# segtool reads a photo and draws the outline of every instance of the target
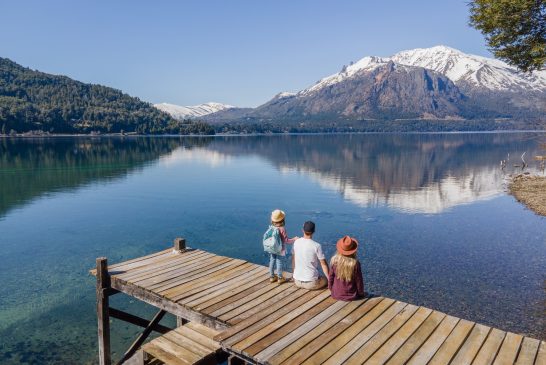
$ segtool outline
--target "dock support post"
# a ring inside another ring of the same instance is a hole
[[[96,259],[97,280],[96,289],[97,310],[98,328],[99,365],[111,365],[110,336],[109,309],[109,296],[110,280],[107,265],[107,259],[104,257],[100,257]]]
[[[178,237],[174,239],[174,250],[178,252],[182,252],[186,250],[186,240],[183,238]],[[182,326],[187,323],[187,320],[182,317],[177,316],[176,319],[176,326],[178,327]]]
[[[182,252],[186,250],[186,240],[183,238],[175,238],[174,241],[174,250],[180,252]]]
[[[231,355],[228,357],[227,364],[230,365],[245,365],[246,363],[245,361],[233,355]]]

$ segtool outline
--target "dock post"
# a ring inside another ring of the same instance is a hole
[[[110,280],[107,265],[107,259],[104,257],[100,257],[96,259],[96,276],[97,280],[96,289],[97,309],[98,329],[99,362],[100,365],[111,365],[110,336],[109,309],[109,295],[108,290],[110,287]]]
[[[186,242],[185,238],[182,238],[178,237],[174,239],[174,250],[178,252],[182,252],[186,250]],[[187,322],[188,321],[181,317],[177,316],[176,319],[176,326],[178,327],[182,326],[187,323]]]
[[[174,241],[174,250],[180,252],[185,251],[186,249],[186,240],[183,238],[175,238]]]

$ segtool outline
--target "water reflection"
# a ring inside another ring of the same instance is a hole
[[[0,217],[4,216],[8,210],[50,192],[63,191],[79,187],[94,181],[106,181],[120,178],[170,152],[182,144],[179,139],[143,138],[136,139],[130,138],[61,138],[59,139],[0,139]],[[198,141],[189,140],[191,145],[199,145]]]
[[[492,198],[502,193],[506,176],[518,170],[512,165],[520,163],[519,156],[525,151],[527,156],[539,155],[539,144],[544,134],[485,134],[425,134],[403,135],[381,134],[357,135],[284,136],[278,137],[230,138],[216,139],[206,147],[207,151],[217,151],[229,156],[256,154],[270,161],[283,173],[297,171],[317,181],[322,187],[340,192],[346,199],[363,207],[383,205],[402,211],[425,213],[439,213],[454,206]],[[510,153],[507,169],[501,170],[499,164],[500,160],[508,158]],[[526,171],[536,172],[537,165],[532,161]]]

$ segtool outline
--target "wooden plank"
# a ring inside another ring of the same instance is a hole
[[[320,315],[325,312],[328,313],[332,313],[329,309],[337,304],[337,308],[347,303],[342,302],[338,302],[330,296],[327,296],[324,300],[302,312],[294,318],[288,320],[288,322],[275,329],[273,325],[269,330],[264,329],[266,336],[246,347],[245,354],[255,359],[255,355],[270,346],[275,345],[279,350],[285,346],[279,347],[283,344],[287,344],[284,338],[287,334],[292,334],[295,332],[301,331],[302,327],[315,317]],[[270,349],[272,352],[274,349]]]
[[[456,354],[464,343],[467,338],[473,330],[475,324],[476,323],[464,320],[459,320],[459,321],[451,333],[432,358],[429,363],[434,365],[445,364],[449,362]]]
[[[183,268],[189,271],[190,268],[195,268],[199,267],[199,264],[203,264],[207,262],[215,262],[221,260],[230,260],[226,258],[210,254],[202,254],[190,261],[182,257],[172,259],[157,265],[151,265],[141,270],[140,269],[132,271],[128,274],[118,275],[120,279],[137,283],[138,282],[150,278],[160,276],[170,276],[170,273],[178,269]]]
[[[268,308],[279,308],[280,305],[289,305],[291,301],[296,300],[298,297],[307,293],[306,289],[300,289],[292,285],[284,291],[267,300],[264,301],[258,305],[226,321],[233,326],[237,325],[239,327],[242,322],[248,323],[248,321],[254,322],[262,318],[262,316],[269,313],[270,314],[272,310]]]
[[[257,276],[248,280],[247,282],[231,288],[225,291],[214,296],[209,295],[208,298],[203,297],[193,302],[187,303],[187,305],[192,307],[196,310],[201,311],[221,301],[232,298],[238,296],[242,292],[247,292],[247,290],[252,289],[256,290],[257,284],[259,288],[264,286],[269,283],[269,276],[266,272],[266,274]]]
[[[167,339],[163,336],[157,338],[153,341],[154,345],[166,352],[172,354],[178,358],[181,359],[187,360],[190,364],[194,364],[200,360],[201,356],[183,347],[179,346],[175,343]]]
[[[182,317],[190,321],[195,321],[201,324],[220,330],[226,329],[228,325],[217,319],[188,309],[169,300],[162,297],[158,293],[151,292],[133,284],[122,282],[124,281],[112,278],[112,287],[126,294],[156,307],[164,310],[176,316]]]
[[[207,300],[211,298],[210,294],[221,294],[238,284],[240,285],[250,279],[259,276],[264,278],[263,274],[266,270],[261,267],[256,267],[253,265],[238,270],[234,270],[231,272],[221,276],[218,279],[204,285],[198,285],[195,289],[191,289],[185,293],[181,293],[176,296],[171,298],[181,304],[188,306],[188,303],[192,302],[197,304],[199,303],[198,299],[205,298],[202,300]]]
[[[493,328],[490,332],[487,338],[478,352],[472,364],[479,365],[488,365],[492,363],[496,356],[497,352],[501,345],[504,339],[506,332]]]
[[[239,265],[234,265],[217,271],[212,274],[203,276],[203,278],[199,280],[195,279],[182,285],[179,285],[173,288],[160,292],[163,296],[170,298],[175,301],[199,292],[204,289],[207,289],[217,284],[221,280],[232,277],[242,272],[245,272],[253,269],[253,264],[244,262]]]
[[[276,296],[287,290],[293,291],[297,289],[294,285],[279,285],[275,283],[270,284],[245,298],[240,299],[230,304],[223,308],[220,308],[209,314],[212,316],[218,317],[222,320],[226,321],[238,315],[248,313],[248,311],[268,300],[268,299]]]
[[[412,365],[420,365],[436,361],[437,364],[447,364],[453,355],[457,350],[459,345],[462,343],[473,326],[473,322],[461,321],[457,318],[447,315],[434,332],[430,336],[421,347],[411,358],[408,363]],[[447,355],[447,360],[441,361],[437,361]]]
[[[124,262],[119,264],[113,265],[108,268],[112,275],[119,275],[142,267],[148,265],[165,260],[165,259],[177,257],[181,255],[193,255],[201,250],[191,250],[186,252],[182,254],[172,252],[172,248],[163,252],[163,254],[141,260],[134,262]]]
[[[327,289],[322,291],[312,291],[305,294],[295,302],[287,306],[276,311],[270,315],[263,317],[261,321],[247,328],[222,342],[222,346],[226,346],[243,350],[278,328],[292,320],[312,307],[320,303],[330,296],[330,293]]]
[[[143,346],[143,351],[151,355],[155,358],[161,360],[161,363],[167,363],[170,365],[193,365],[188,361],[178,357],[154,344],[148,343]]]
[[[167,279],[162,282],[155,283],[149,282],[144,283],[144,282],[138,284],[144,286],[148,289],[155,292],[162,293],[169,289],[170,289],[200,278],[207,277],[224,269],[230,267],[234,267],[242,265],[245,261],[229,259],[225,262],[201,268],[191,272],[192,273],[185,273],[183,269],[171,273],[172,277],[171,279]]]
[[[542,341],[538,351],[537,354],[535,361],[535,365],[545,365],[546,363],[546,342]]]
[[[194,331],[200,333],[206,337],[210,338],[212,340],[219,332],[215,330],[205,326],[192,322],[190,322],[185,325],[186,328],[189,328]],[[219,343],[217,343],[217,346],[220,347]]]
[[[386,363],[389,365],[403,364],[407,362],[437,328],[442,321],[446,318],[446,314],[436,311],[434,311],[419,328],[402,346]],[[452,325],[455,326],[456,322]]]
[[[535,358],[537,354],[540,343],[540,341],[526,336],[523,340],[520,351],[517,358],[516,365],[533,365]],[[545,365],[546,365],[546,358],[545,360]]]
[[[213,340],[209,337],[186,326],[177,327],[174,331],[179,334],[192,340],[200,344],[205,348],[209,349],[209,352],[213,352],[220,349],[219,343]]]
[[[258,353],[258,352],[253,356],[261,363],[268,363],[270,358],[277,354],[303,337],[310,332],[317,332],[317,327],[336,314],[341,313],[347,313],[347,310],[343,311],[346,307],[352,310],[360,303],[357,302],[348,302],[336,301],[326,309],[319,312],[311,318],[306,319],[300,323],[294,326],[285,326],[275,332],[282,334],[266,347]],[[300,316],[295,320],[299,320],[302,316]],[[305,315],[311,312],[308,311]]]
[[[347,317],[348,321],[343,320],[311,342],[285,361],[284,360],[283,364],[301,363],[306,364],[320,364],[327,360],[331,355],[356,336],[387,311],[393,307],[395,300],[388,298],[372,298],[362,307],[358,309],[366,310],[362,316],[352,314]],[[380,302],[374,304],[373,300],[376,299]],[[365,308],[365,306],[373,306],[370,308]]]
[[[454,364],[470,364],[475,357],[480,348],[484,342],[489,333],[491,329],[490,327],[479,324],[475,324],[472,330],[465,341],[456,354],[451,363]]]
[[[278,298],[273,298],[271,303],[262,302],[263,308],[239,323],[224,331],[217,336],[215,336],[215,340],[220,341],[223,347],[226,340],[233,339],[237,335],[236,342],[259,329],[265,327],[267,323],[258,323],[264,318],[268,318],[272,321],[281,316],[279,313],[282,310],[290,310],[307,301],[319,294],[319,292],[310,292],[304,289],[300,289],[292,286],[292,292],[288,292],[286,296],[281,300],[275,300]]]
[[[139,277],[144,276],[149,273],[174,265],[178,265],[191,262],[193,260],[197,257],[212,257],[216,256],[203,251],[194,251],[185,255],[172,253],[162,256],[162,259],[157,259],[157,260],[130,270],[124,272],[119,274],[114,274],[119,278],[127,281],[131,281]]]
[[[405,305],[402,310],[398,313],[390,320],[384,324],[379,319],[363,331],[329,359],[324,364],[340,364],[339,360],[347,364],[359,364],[369,358],[379,348],[415,314],[419,307],[414,305],[403,303]]]
[[[233,294],[236,289],[252,283],[252,285],[268,279],[267,269],[258,266],[248,271],[229,279],[221,281],[216,285],[193,295],[177,301],[190,307],[194,307],[202,303],[218,297],[226,298]],[[225,293],[227,296],[223,297]]]
[[[241,300],[242,303],[248,303],[249,299],[255,297],[256,293],[260,292],[261,289],[267,290],[266,287],[272,284],[267,280],[256,285],[252,286],[237,294],[229,297],[225,299],[212,303],[206,303],[209,305],[205,307],[205,303],[202,304],[202,309],[200,309],[203,313],[210,314],[217,311],[222,310],[231,305],[235,302]],[[230,307],[233,308],[237,306],[237,305]]]
[[[152,275],[147,275],[137,278],[133,278],[129,281],[141,286],[145,287],[158,286],[172,279],[189,277],[189,276],[197,274],[205,270],[213,268],[224,263],[232,261],[232,259],[214,256],[209,258],[205,258],[199,262],[189,264],[177,265],[172,266],[157,272]]]
[[[108,270],[111,271],[124,265],[128,265],[139,261],[148,259],[169,253],[173,250],[171,249],[166,249],[161,251],[157,252],[144,256],[139,257],[114,264],[108,266]],[[92,270],[89,271],[94,275],[96,275],[96,269]]]
[[[411,318],[378,349],[366,362],[366,364],[375,364],[373,365],[383,364],[395,353],[396,353],[405,342],[425,321],[429,317],[433,311],[431,309],[420,307]],[[362,358],[362,362],[366,359]]]
[[[202,358],[209,356],[215,352],[215,350],[208,347],[204,346],[198,342],[176,331],[171,331],[161,337],[169,340],[177,345],[177,346],[182,347],[198,355]]]
[[[381,321],[387,318],[391,318],[403,309],[404,305],[389,298],[385,298],[358,320],[345,329],[336,338],[323,336],[329,331],[322,335],[315,341],[304,347],[303,351],[310,346],[315,346],[315,352],[302,363],[305,364],[314,364],[323,363],[342,347],[357,336],[359,333],[368,328],[377,320],[382,317]],[[289,359],[284,363],[288,363],[299,356],[294,357]]]
[[[506,336],[498,353],[493,364],[496,365],[513,364],[517,356],[521,342],[522,342],[523,336],[508,332]]]
[[[281,363],[297,352],[303,347],[321,335],[336,324],[343,320],[368,301],[366,299],[352,301],[350,302],[327,318],[321,321],[318,325],[307,332],[307,333],[296,338],[287,346],[277,353],[264,360],[264,364],[279,364]],[[261,352],[257,357],[261,358],[263,356]],[[310,321],[311,325],[312,327],[312,321]],[[307,323],[306,326],[310,326]]]

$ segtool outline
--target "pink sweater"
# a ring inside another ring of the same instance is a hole
[[[286,250],[285,245],[288,244],[293,244],[295,241],[295,239],[290,239],[287,234],[286,229],[283,225],[282,227],[278,227],[282,242],[283,242],[283,246],[282,249],[281,254],[283,257],[286,253]]]

